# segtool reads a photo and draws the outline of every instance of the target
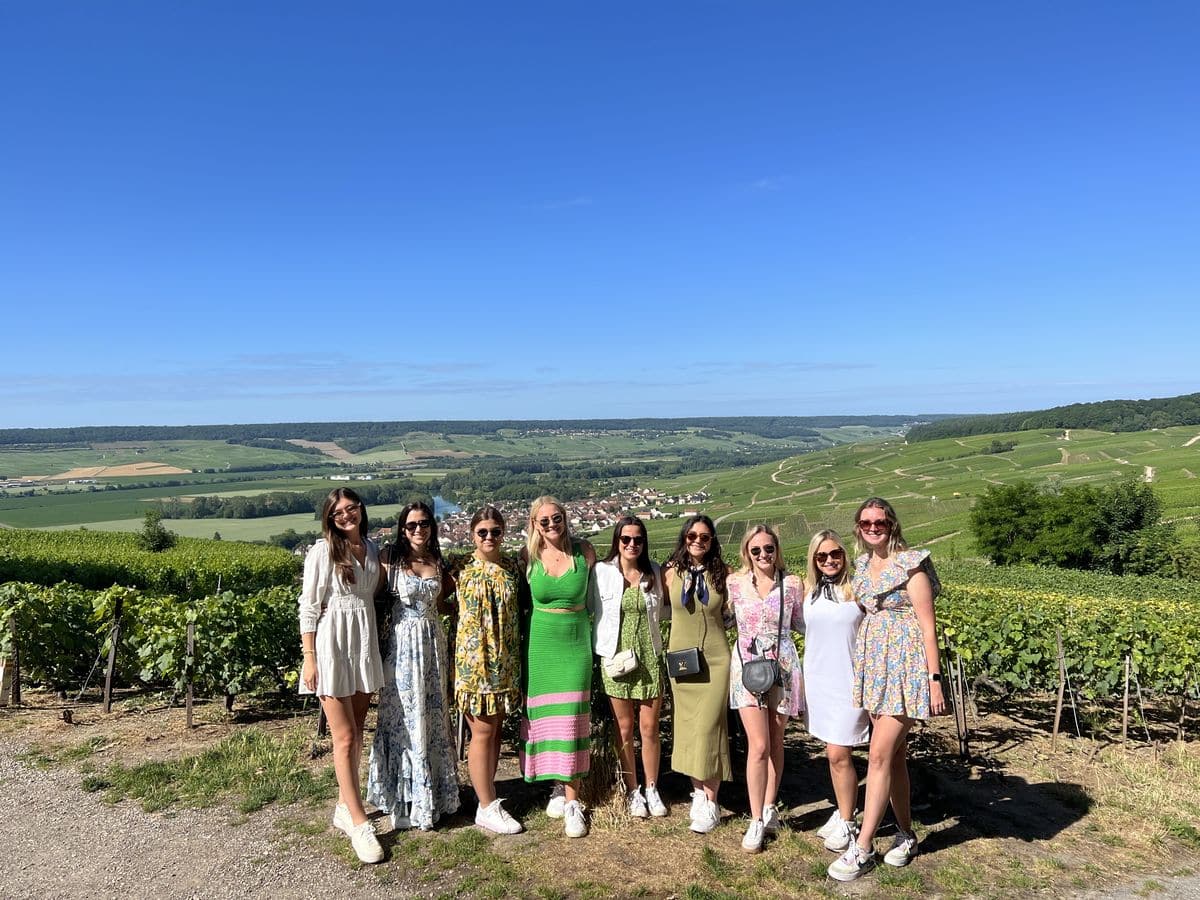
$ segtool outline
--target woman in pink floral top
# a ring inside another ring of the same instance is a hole
[[[941,588],[927,551],[908,551],[895,510],[886,500],[871,497],[860,506],[855,516],[856,542],[861,554],[857,560],[851,590],[866,614],[857,638],[854,661],[853,703],[869,712],[873,723],[862,828],[843,855],[829,867],[829,875],[841,881],[853,880],[876,866],[873,839],[890,799],[899,830],[883,861],[894,866],[906,866],[918,852],[911,819],[911,793],[906,754],[906,737],[915,721],[945,712],[933,601]]]
[[[752,818],[741,845],[748,853],[761,851],[764,833],[776,830],[779,820],[776,804],[783,766],[783,738],[789,716],[797,716],[804,709],[800,659],[790,631],[802,629],[804,585],[802,579],[784,572],[780,542],[776,532],[764,524],[749,529],[741,544],[742,569],[727,580],[728,599],[737,625],[737,648],[731,659],[730,706],[739,711],[747,737],[746,779]],[[742,684],[743,661],[764,656],[778,660],[783,681],[763,696],[752,694]],[[780,636],[780,579],[783,585],[782,616],[783,628]]]

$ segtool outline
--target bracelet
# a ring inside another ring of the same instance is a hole
[[[315,657],[315,650],[304,650],[302,649],[303,656],[304,655],[314,655]]]

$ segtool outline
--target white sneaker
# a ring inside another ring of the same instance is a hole
[[[856,841],[851,843],[844,853],[828,867],[828,875],[836,880],[846,882],[855,880],[868,872],[876,866],[876,856],[874,852],[862,849]]]
[[[764,835],[764,825],[762,819],[754,819],[750,823],[743,838],[741,845],[744,851],[752,853],[757,853],[762,850]]]
[[[502,801],[498,797],[486,806],[480,806],[475,812],[475,824],[497,834],[519,834],[525,830],[518,821],[508,814],[508,810],[500,805]]]
[[[342,831],[349,836],[353,826],[352,819],[346,804],[339,802],[335,806],[332,818],[332,823],[334,827]]]
[[[835,807],[830,817],[826,823],[817,830],[817,836],[823,839],[827,838],[838,830],[839,825],[845,822],[840,815],[840,810]],[[851,825],[855,820],[857,810],[855,810],[850,821]]]
[[[690,814],[690,818],[694,820],[703,812],[705,803],[707,802],[705,793],[701,790],[694,790],[692,793],[692,800]]]
[[[900,867],[907,866],[918,853],[918,844],[915,833],[905,833],[901,831],[896,834],[891,847],[884,856],[884,862],[891,866]]]
[[[763,828],[766,833],[773,834],[777,832],[780,823],[778,812],[776,805],[772,803],[765,806],[763,810],[762,820]]]
[[[708,801],[702,791],[700,795],[701,800],[698,811],[694,804],[694,811],[689,828],[694,832],[702,834],[709,833],[719,825],[719,808],[715,802]]]
[[[824,840],[824,845],[826,849],[837,852],[845,851],[857,836],[857,825],[853,822],[846,822],[839,817],[835,827]]]
[[[372,823],[368,820],[352,828],[349,833],[352,846],[361,862],[371,864],[380,862],[383,858],[383,850],[377,839]]]
[[[562,818],[564,815],[564,807],[566,802],[565,789],[565,784],[562,782],[555,782],[546,809],[547,816],[554,818]]]
[[[567,837],[576,838],[585,836],[588,831],[582,804],[578,800],[566,802],[564,806],[564,832]]]
[[[654,784],[650,784],[646,786],[645,795],[646,802],[650,815],[656,817],[664,817],[668,815],[668,811],[666,806],[663,802]]]
[[[631,817],[646,819],[649,815],[649,811],[646,798],[643,795],[640,785],[629,795],[628,804],[628,810]]]

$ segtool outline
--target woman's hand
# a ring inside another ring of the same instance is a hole
[[[930,691],[931,713],[934,715],[943,715],[946,711],[946,705],[943,692],[942,682],[940,681],[931,681],[930,686]]]
[[[317,673],[315,663],[315,653],[311,652],[305,652],[301,672],[301,681],[306,690],[315,693],[317,684]]]

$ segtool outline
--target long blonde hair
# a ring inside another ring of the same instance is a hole
[[[742,539],[739,552],[742,566],[738,574],[743,575],[750,574],[753,570],[748,547],[749,543],[756,535],[764,533],[769,534],[775,545],[774,565],[778,576],[786,576],[787,572],[783,557],[781,542],[778,533],[770,526],[763,524],[759,524],[749,528]]]
[[[815,562],[815,555],[821,544],[827,541],[835,542],[843,553],[844,561],[841,573],[833,583],[837,590],[845,601],[852,599],[851,586],[852,579],[850,574],[851,562],[844,543],[837,531],[826,529],[815,534],[809,543],[806,560],[807,584],[810,591],[815,590],[820,583],[823,574],[817,569]]]
[[[565,539],[566,552],[573,554],[575,541],[571,533],[566,511],[562,504],[554,497],[550,495],[544,495],[535,499],[530,508],[525,552],[526,556],[526,577],[531,576],[534,562],[539,559],[545,542],[541,533],[537,526],[536,515],[542,507],[547,505],[555,507],[563,517],[562,531]]]
[[[858,508],[854,517],[855,541],[857,555],[868,552],[870,548],[862,539],[859,523],[862,514],[866,509],[873,508],[879,509],[884,515],[889,525],[889,534],[887,546],[887,550],[889,557],[900,550],[908,550],[907,544],[904,539],[898,517],[892,505],[885,499],[878,497],[871,497],[864,501]]]

